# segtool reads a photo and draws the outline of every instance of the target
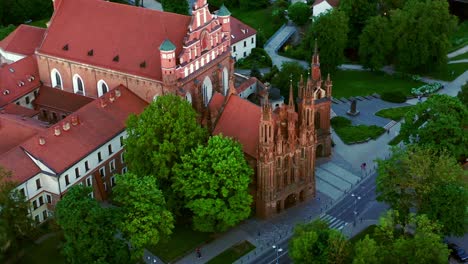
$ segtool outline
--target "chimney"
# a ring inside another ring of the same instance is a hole
[[[43,144],[44,146],[46,142],[44,137],[39,137],[39,145],[43,146]]]
[[[75,126],[79,124],[79,117],[77,115],[73,115],[71,118],[71,122],[73,126]]]
[[[107,102],[106,102],[105,98],[101,97],[100,100],[100,106],[103,108],[107,106]]]
[[[115,100],[115,96],[113,91],[112,90],[109,94],[109,100],[112,104]]]
[[[70,128],[70,122],[69,121],[65,121],[64,123],[63,121],[62,127],[64,131],[68,131]]]
[[[60,126],[55,126],[54,130],[54,134],[55,136],[59,136],[61,133]]]
[[[120,89],[116,88],[118,89],[113,90],[115,91],[115,95],[117,98],[121,96],[121,92]]]

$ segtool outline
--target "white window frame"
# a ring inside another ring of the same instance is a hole
[[[121,174],[125,174],[127,171],[127,167],[123,167],[121,171]]]
[[[109,162],[109,166],[110,172],[112,172],[116,170],[115,161],[115,159],[114,159]]]
[[[116,183],[115,182],[115,176],[113,176],[110,178],[111,188],[113,188],[114,187]]]
[[[103,167],[99,168],[99,172],[102,178],[106,176],[106,172],[105,167],[104,165]],[[101,169],[102,171],[104,173],[101,173]]]
[[[80,75],[76,74],[73,77],[73,89],[75,94],[80,93],[78,94],[86,95],[84,82]],[[82,87],[83,90],[81,91],[77,88],[79,88],[78,83],[78,79],[82,80],[81,81]]]
[[[59,71],[55,68],[51,70],[51,86],[54,88],[61,88],[59,89],[63,90],[63,79]],[[58,74],[60,81],[60,86],[58,86],[56,79],[56,74]]]
[[[90,176],[86,178],[86,186],[90,187],[93,186],[92,180],[92,176]]]
[[[98,81],[97,85],[98,97],[100,97],[104,94],[108,92],[109,92],[109,87],[107,83],[103,80],[102,79]],[[106,87],[107,91],[105,92],[104,93],[102,89],[102,85],[103,83]]]

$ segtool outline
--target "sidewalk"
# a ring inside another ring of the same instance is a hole
[[[465,53],[468,52],[468,45],[466,45],[466,46],[455,51],[448,54],[447,56],[449,59]]]

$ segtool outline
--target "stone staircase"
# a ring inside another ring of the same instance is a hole
[[[315,176],[316,174],[316,185],[318,191],[325,194],[334,200],[338,199],[345,193],[349,191],[352,187],[358,183],[361,178],[360,177],[337,165],[332,162],[327,162],[316,167]]]

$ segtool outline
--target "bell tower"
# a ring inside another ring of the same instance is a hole
[[[177,81],[176,72],[176,60],[175,53],[176,47],[168,38],[159,46],[161,65],[162,77],[165,88],[166,87],[174,89]]]

